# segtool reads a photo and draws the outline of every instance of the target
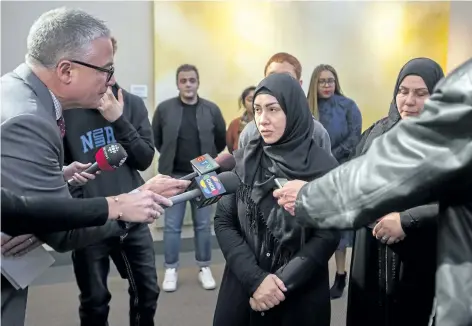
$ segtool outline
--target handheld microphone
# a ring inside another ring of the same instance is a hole
[[[190,200],[194,201],[198,208],[200,208],[214,204],[224,195],[235,193],[238,188],[240,183],[240,178],[233,172],[228,171],[217,174],[214,172],[195,177],[195,182],[196,188],[178,195],[169,198],[174,205]]]
[[[208,154],[205,154],[194,159],[190,162],[194,171],[194,172],[180,178],[180,180],[191,180],[197,177],[197,176],[205,174],[216,171],[220,172],[231,171],[235,167],[236,163],[234,157],[230,154],[226,153],[222,153],[214,159]]]
[[[113,171],[117,169],[124,164],[128,156],[125,150],[120,143],[113,143],[105,146],[99,149],[95,155],[96,162],[92,164],[92,165],[83,172],[94,174],[98,171]],[[79,186],[73,179],[69,179],[68,184],[72,186]]]

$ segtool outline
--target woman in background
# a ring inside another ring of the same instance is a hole
[[[214,222],[215,233],[226,262],[213,321],[213,326],[330,326],[330,310],[328,262],[337,246],[339,239],[339,232],[328,230],[317,230],[299,225],[291,215],[278,205],[272,194],[276,185],[275,178],[314,180],[337,166],[337,160],[316,144],[312,137],[314,125],[304,92],[298,81],[287,74],[276,73],[268,76],[256,88],[254,100],[254,118],[258,131],[245,147],[234,152],[236,163],[235,171],[241,180],[237,193],[225,196],[218,202]]]
[[[427,326],[432,312],[435,289],[437,216],[439,212],[437,203],[413,208],[403,212],[393,212],[381,218],[377,224],[362,228],[356,231],[352,254],[349,287],[347,315],[347,326],[401,326],[406,325]],[[400,120],[419,115],[438,81],[444,76],[441,67],[431,59],[417,58],[408,62],[401,70],[397,79],[391,104],[387,117],[377,122],[364,132],[353,156],[356,157],[364,154],[372,144],[373,140],[392,129]]]
[[[341,90],[338,76],[335,70],[332,66],[323,64],[316,67],[312,74],[308,94],[308,100],[311,111],[314,117],[319,120],[328,132],[331,142],[331,150],[333,155],[340,164],[346,162],[350,155],[355,149],[360,139],[362,124],[362,117],[359,109],[353,100],[344,96]],[[342,296],[346,283],[346,248],[352,246],[353,231],[342,231],[341,239],[335,254],[336,268],[337,270],[335,280],[330,292],[332,300]]]
[[[248,122],[252,121],[254,117],[253,112],[252,104],[254,95],[255,87],[251,86],[245,89],[242,93],[238,101],[240,109],[244,109],[242,116],[235,119],[231,122],[228,128],[226,135],[226,141],[228,150],[231,155],[234,150],[238,149],[239,136],[244,128]]]

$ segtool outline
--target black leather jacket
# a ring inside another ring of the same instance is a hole
[[[440,209],[438,243],[438,265],[436,273],[436,326],[461,326],[472,325],[472,201],[471,197],[472,183],[472,58],[438,83],[433,94],[425,104],[425,108],[420,117],[403,120],[389,132],[376,139],[369,150],[362,156],[347,163],[303,187],[298,195],[296,206],[297,217],[313,226],[321,228],[357,228],[372,222],[378,217],[393,211],[404,210],[439,200]]]

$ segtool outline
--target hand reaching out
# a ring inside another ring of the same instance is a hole
[[[298,194],[301,189],[307,182],[299,180],[288,181],[281,189],[278,189],[273,192],[273,196],[278,200],[278,205],[282,206],[287,211],[293,216],[295,215],[295,204]]]
[[[88,173],[82,171],[84,171],[92,165],[92,163],[90,163],[84,164],[76,161],[64,167],[63,171],[64,179],[67,181],[71,179],[73,179],[77,184],[77,185],[81,186],[85,184],[90,180],[94,180],[96,175]],[[98,175],[100,172],[99,170],[96,174]]]
[[[191,182],[187,180],[181,180],[172,178],[169,176],[160,174],[147,181],[144,185],[140,187],[140,190],[149,190],[159,195],[163,196],[167,198],[174,196],[183,192],[187,189]]]
[[[120,220],[128,222],[145,223],[151,223],[156,219],[163,214],[164,210],[163,206],[169,207],[172,206],[172,202],[168,199],[160,195],[154,193],[150,191],[145,190],[138,192],[116,196],[117,200],[112,197],[108,197],[107,199],[109,207],[109,219],[116,219],[120,216]]]

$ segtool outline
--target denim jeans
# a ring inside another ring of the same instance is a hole
[[[165,268],[178,268],[181,239],[181,232],[186,209],[186,203],[182,203],[173,206],[165,210],[164,240],[165,260]],[[194,233],[195,257],[198,267],[208,267],[211,260],[211,225],[210,221],[213,210],[212,206],[207,206],[199,209],[192,203],[191,204]]]
[[[129,326],[153,326],[159,293],[152,236],[147,224],[132,226],[125,237],[115,237],[73,252],[72,256],[75,275],[80,292],[79,299],[80,303],[79,314],[82,326],[106,326],[109,312],[109,303],[112,297],[107,286],[107,278],[109,273],[111,257],[123,279],[128,279],[129,285],[130,305]]]

